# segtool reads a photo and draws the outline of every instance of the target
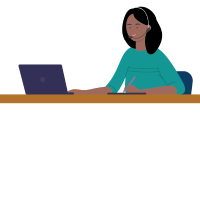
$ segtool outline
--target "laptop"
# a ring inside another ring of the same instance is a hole
[[[26,94],[70,94],[68,95],[75,94],[72,92],[68,92],[62,67],[62,65],[19,65],[20,72],[23,83],[24,88]]]

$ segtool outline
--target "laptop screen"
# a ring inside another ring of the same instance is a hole
[[[24,87],[26,94],[67,94],[67,88],[65,80],[64,73],[62,67],[62,65],[19,65],[19,67]]]

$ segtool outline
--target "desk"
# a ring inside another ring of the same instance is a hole
[[[99,95],[101,94],[95,95],[88,94],[86,95],[33,95],[28,95],[23,94],[19,95],[0,95],[0,103],[200,103],[200,96],[199,94],[187,95]]]

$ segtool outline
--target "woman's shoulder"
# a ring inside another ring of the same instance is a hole
[[[134,52],[135,49],[133,48],[128,48],[125,52],[124,54],[129,54],[133,52]]]
[[[164,52],[159,49],[157,49],[155,53],[152,55],[157,59],[165,59],[168,57],[163,53]]]
[[[138,52],[136,52],[137,50],[133,48],[128,48],[124,53],[124,55],[128,56],[132,56]]]
[[[157,55],[166,56],[163,51],[162,51],[159,49],[158,48],[154,54],[155,55]]]
[[[133,48],[129,48],[124,52],[123,57],[124,58],[128,59],[133,56],[134,52]]]

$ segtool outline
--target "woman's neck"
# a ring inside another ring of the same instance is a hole
[[[141,51],[142,51],[146,50],[145,39],[142,40],[137,42],[136,43],[136,50]]]

